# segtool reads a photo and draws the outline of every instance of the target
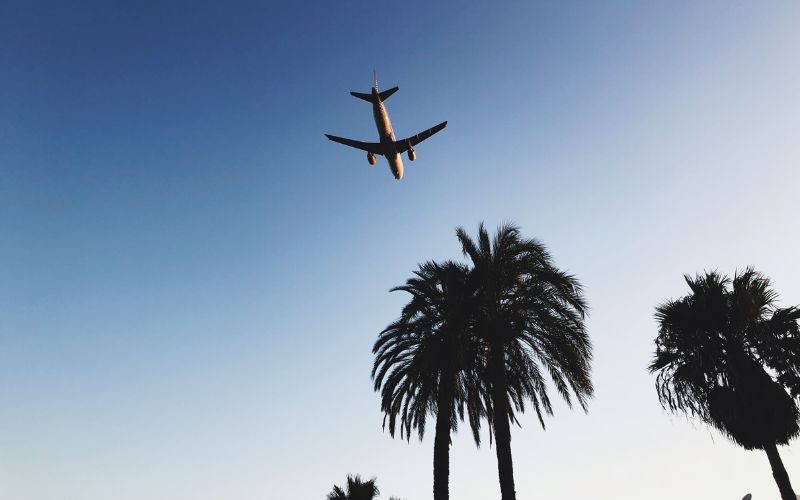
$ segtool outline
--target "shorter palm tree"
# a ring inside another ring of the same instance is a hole
[[[659,323],[655,356],[650,366],[650,372],[657,373],[656,386],[661,405],[672,411],[682,411],[712,425],[733,441],[746,449],[763,449],[766,453],[783,500],[797,500],[776,446],[785,444],[800,433],[798,422],[800,411],[792,396],[798,396],[800,367],[800,309],[793,307],[783,309],[776,307],[777,294],[771,289],[769,279],[749,268],[731,280],[714,272],[693,278],[685,276],[692,294],[677,300],[669,301],[657,307],[656,317]]]
[[[462,264],[425,262],[405,284],[391,290],[407,292],[411,297],[398,319],[381,332],[373,348],[376,356],[372,373],[375,383],[375,390],[381,391],[384,422],[393,437],[399,420],[400,435],[409,439],[414,428],[422,440],[427,418],[432,415],[436,421],[434,444],[433,477],[433,500],[448,500],[449,450],[452,432],[456,431],[458,420],[468,416],[476,443],[480,442],[479,432],[480,420],[485,414],[481,401],[475,365],[477,344],[470,332],[475,295],[468,268]]]
[[[346,490],[334,484],[333,490],[327,496],[327,500],[374,500],[379,495],[379,491],[376,485],[376,479],[374,478],[366,481],[362,481],[359,475],[348,475]]]

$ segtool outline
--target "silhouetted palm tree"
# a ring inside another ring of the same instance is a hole
[[[367,481],[362,481],[359,475],[347,475],[347,482],[346,491],[337,485],[334,485],[332,492],[327,495],[327,500],[373,500],[379,495],[379,491],[377,487],[375,478]]]
[[[590,376],[591,344],[584,326],[584,318],[587,308],[578,279],[555,268],[544,246],[535,240],[522,238],[517,227],[509,224],[500,226],[492,241],[482,223],[474,242],[461,227],[457,232],[464,254],[470,258],[474,267],[472,271],[478,290],[475,331],[484,346],[483,395],[496,446],[502,500],[515,500],[512,456],[510,442],[510,422],[518,423],[514,412],[524,412],[526,401],[531,402],[543,427],[543,413],[553,414],[544,374],[549,375],[558,393],[571,407],[573,394],[579,405],[586,411],[587,403],[593,392]]]
[[[436,415],[436,430],[434,444],[434,500],[445,500],[449,498],[448,488],[450,433],[457,430],[458,419],[465,419],[465,409],[472,427],[474,439],[479,443],[478,431],[483,413],[474,363],[477,358],[476,345],[469,333],[475,296],[467,266],[450,262],[442,264],[429,262],[420,265],[414,277],[391,291],[405,291],[412,297],[403,309],[400,318],[381,332],[373,348],[376,355],[372,375],[375,381],[375,390],[381,390],[385,425],[394,437],[398,418],[401,436],[410,439],[411,430],[415,429],[422,440],[428,415]]]
[[[787,389],[796,397],[800,388],[800,332],[798,325],[800,309],[793,307],[783,309],[776,307],[777,294],[771,289],[769,279],[750,268],[731,279],[713,272],[693,278],[684,276],[692,292],[687,296],[658,305],[656,312],[659,327],[654,358],[649,371],[657,373],[656,386],[662,406],[672,411],[683,411],[715,427],[736,443],[747,449],[763,449],[768,457],[783,500],[797,500],[776,446],[786,443],[798,434],[798,408]]]

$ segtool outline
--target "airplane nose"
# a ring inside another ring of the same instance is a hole
[[[400,180],[403,178],[404,170],[402,162],[399,155],[396,155],[391,164],[391,170],[396,180]]]

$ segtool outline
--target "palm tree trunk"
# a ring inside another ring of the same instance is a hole
[[[498,465],[498,471],[502,500],[516,500],[513,473],[513,464],[511,450],[510,422],[508,413],[507,388],[505,373],[504,352],[502,346],[493,346],[491,355],[492,371],[493,378],[492,383],[492,404],[494,412],[494,430],[495,442]]]
[[[764,449],[768,457],[773,472],[773,476],[778,486],[782,500],[798,500],[792,488],[789,477],[783,464],[775,444],[772,444],[765,447]]]
[[[452,376],[442,372],[437,399],[436,431],[434,445],[433,476],[433,492],[434,500],[449,500],[449,456],[451,419],[453,400],[452,394],[453,390]]]

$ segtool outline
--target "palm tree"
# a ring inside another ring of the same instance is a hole
[[[763,449],[766,453],[783,500],[797,500],[776,446],[785,443],[800,433],[798,408],[793,398],[800,394],[800,309],[793,307],[781,309],[776,306],[777,294],[771,288],[769,279],[750,268],[731,279],[713,272],[685,279],[692,293],[680,299],[667,301],[656,308],[656,317],[659,327],[654,358],[649,368],[652,373],[657,373],[656,387],[661,405],[672,412],[682,411],[715,427],[734,442],[748,450]]]
[[[375,478],[367,481],[362,481],[359,475],[348,475],[346,491],[335,484],[333,490],[327,496],[327,500],[374,500],[379,495],[379,491],[377,487]]]
[[[468,333],[471,318],[470,313],[475,297],[468,270],[464,265],[448,262],[441,264],[429,262],[420,265],[414,277],[391,291],[405,291],[412,297],[403,309],[400,318],[381,332],[372,350],[376,356],[372,373],[376,391],[381,390],[384,425],[394,437],[399,416],[400,436],[410,440],[411,430],[415,429],[422,440],[428,415],[436,415],[436,432],[434,442],[434,500],[445,500],[449,498],[448,490],[450,433],[457,430],[457,421],[465,419],[465,409],[472,427],[474,439],[479,443],[480,418],[484,415],[478,394],[478,384],[471,364],[476,358],[475,345]]]
[[[548,374],[557,391],[571,408],[573,396],[584,411],[593,392],[590,376],[591,346],[584,323],[587,306],[577,279],[555,267],[545,247],[536,240],[522,238],[518,227],[508,224],[500,226],[491,242],[484,225],[480,223],[477,240],[472,240],[462,227],[456,230],[463,252],[471,260],[477,288],[478,307],[475,312],[475,332],[483,346],[482,394],[495,441],[502,500],[515,500],[510,428],[512,422],[518,423],[515,415],[525,410],[526,401],[530,401],[543,427],[543,413],[553,414],[544,373]]]

